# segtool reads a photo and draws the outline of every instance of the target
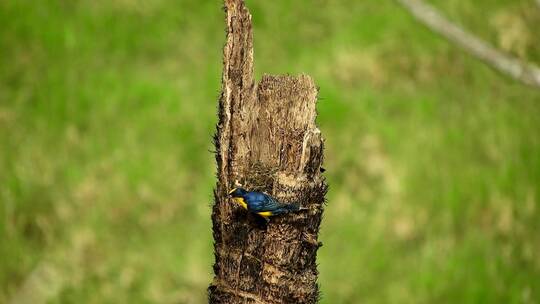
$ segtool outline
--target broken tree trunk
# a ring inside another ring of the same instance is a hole
[[[298,77],[265,75],[256,86],[253,77],[253,52],[251,16],[242,0],[225,0],[227,39],[224,49],[222,88],[219,104],[219,121],[215,138],[217,169],[218,178],[212,215],[215,258],[214,271],[215,277],[209,288],[209,303],[315,303],[318,299],[316,253],[321,244],[317,239],[327,187],[320,172],[323,155],[323,142],[321,134],[315,124],[317,89],[312,79],[304,74]],[[265,192],[284,202],[297,202],[309,210],[273,217],[264,226],[253,216],[227,198],[228,190],[239,184],[248,190]]]

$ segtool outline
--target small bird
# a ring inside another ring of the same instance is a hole
[[[252,191],[248,191],[242,188],[234,188],[228,194],[240,205],[245,209],[251,212],[259,215],[267,219],[271,216],[289,213],[308,209],[306,208],[302,208],[297,204],[289,204],[281,203],[269,195],[260,192]]]

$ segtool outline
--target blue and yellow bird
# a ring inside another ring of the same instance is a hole
[[[233,198],[237,203],[250,212],[257,214],[265,218],[272,216],[294,212],[307,209],[308,208],[302,208],[297,204],[289,204],[281,203],[271,196],[261,192],[252,191],[248,191],[242,188],[234,188],[229,192],[229,196]]]

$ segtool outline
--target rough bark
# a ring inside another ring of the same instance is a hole
[[[215,258],[214,271],[215,277],[208,290],[210,303],[315,303],[318,299],[316,253],[321,244],[317,239],[327,187],[320,171],[323,155],[323,142],[321,134],[315,124],[317,89],[310,76],[302,75],[297,77],[264,75],[260,83],[255,84],[253,77],[253,50],[251,17],[242,0],[225,0],[227,36],[224,52],[222,90],[219,102],[219,121],[215,138],[218,183],[214,192],[215,200],[212,215]],[[309,210],[270,218],[268,224],[262,223],[235,204],[227,197],[228,190],[239,184],[249,190],[263,191],[285,202],[297,202]]]
[[[532,63],[523,62],[518,59],[504,53],[493,47],[486,42],[459,27],[445,18],[434,8],[430,5],[420,0],[396,0],[406,9],[419,21],[435,32],[440,34],[451,42],[455,43],[460,47],[498,71],[532,87],[540,88],[540,69]]]

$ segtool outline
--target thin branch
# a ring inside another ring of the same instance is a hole
[[[534,64],[523,62],[498,50],[479,38],[461,28],[444,17],[433,7],[420,0],[395,0],[399,3],[411,13],[415,18],[421,22],[431,30],[440,34],[450,41],[457,44],[459,46],[498,71],[526,84],[540,89],[540,69]]]

